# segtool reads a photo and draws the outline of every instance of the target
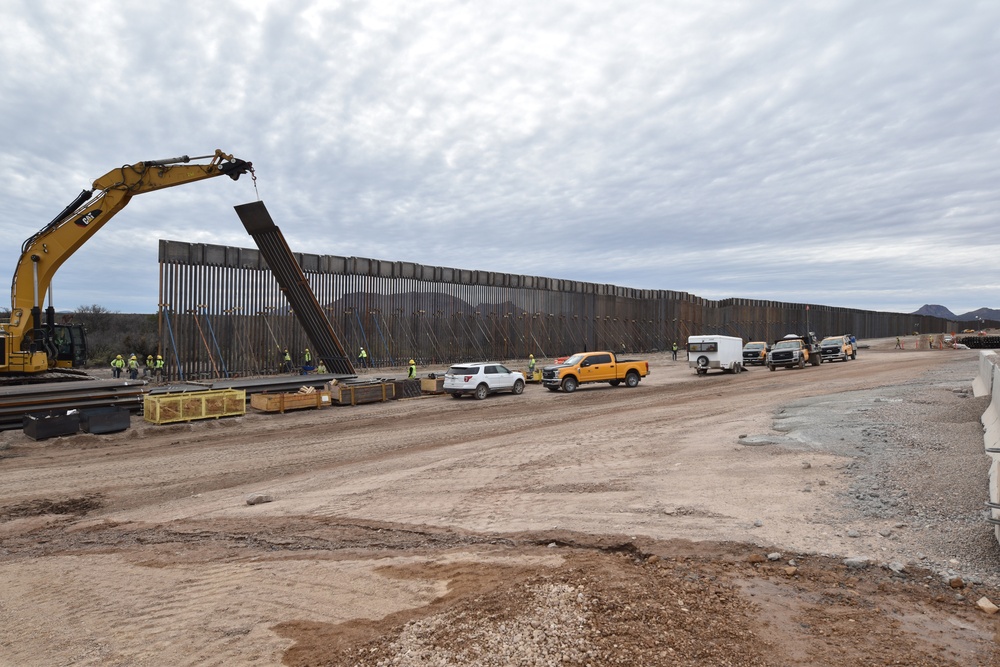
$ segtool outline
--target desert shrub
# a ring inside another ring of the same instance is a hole
[[[89,365],[108,365],[117,354],[122,354],[125,358],[134,353],[142,361],[148,355],[157,353],[158,338],[157,333],[157,316],[148,314],[128,314],[111,311],[101,306],[95,304],[88,306],[80,306],[73,315],[72,322],[84,325],[87,332],[89,359]]]

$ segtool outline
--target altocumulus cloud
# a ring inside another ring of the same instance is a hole
[[[958,313],[1000,303],[1000,281],[994,274],[1000,166],[999,3],[830,0],[824,3],[579,1],[476,3],[455,0],[391,2],[94,2],[76,6],[50,0],[12,0],[0,6],[6,39],[1,43],[0,120],[3,124],[0,271],[13,269],[23,240],[45,224],[93,179],[123,163],[224,150],[255,163],[259,181],[218,179],[138,197],[61,269],[54,291],[59,308],[95,303],[117,310],[151,312],[156,308],[157,238],[251,246],[231,206],[261,197],[295,250],[530,274],[643,288],[686,291],[708,298],[744,297],[909,312],[926,303],[942,303]]]

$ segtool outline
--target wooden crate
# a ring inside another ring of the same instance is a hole
[[[433,379],[429,378],[422,378],[420,381],[420,385],[422,393],[439,394],[444,393],[443,387],[444,381],[444,377],[438,377]]]
[[[244,416],[246,409],[246,390],[226,389],[162,394],[148,394],[144,396],[144,417],[145,421],[160,425],[162,424],[234,416]]]
[[[252,408],[266,412],[276,412],[283,413],[287,410],[306,409],[315,409],[331,406],[331,391],[315,391],[308,393],[279,393],[275,394],[263,393],[251,394],[250,403]]]
[[[356,405],[365,403],[384,402],[395,398],[395,388],[392,383],[352,384],[337,384],[332,386],[332,402],[342,405]]]

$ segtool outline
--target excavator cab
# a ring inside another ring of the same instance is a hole
[[[31,355],[43,351],[48,358],[50,367],[61,368],[81,368],[86,365],[88,357],[86,330],[82,324],[73,324],[63,323],[50,325],[34,331],[34,335],[29,338],[22,340],[21,352]],[[10,342],[3,338],[3,343]]]
[[[54,324],[53,342],[56,352],[56,367],[63,368],[80,368],[86,365],[88,354],[86,335],[86,331],[82,324]]]

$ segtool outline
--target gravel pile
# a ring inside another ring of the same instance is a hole
[[[948,365],[905,384],[807,399],[788,406],[776,423],[793,438],[810,447],[854,458],[841,472],[849,478],[849,491],[844,498],[850,522],[852,512],[856,521],[843,529],[848,538],[875,534],[890,541],[896,553],[892,558],[924,566],[947,578],[960,575],[969,581],[1000,586],[1000,550],[984,502],[989,498],[988,479],[990,459],[985,453],[980,419],[990,399],[971,396],[972,365]]]
[[[357,667],[538,667],[604,667],[645,665],[762,667],[767,665],[768,646],[751,628],[757,624],[755,607],[739,589],[685,559],[638,558],[629,554],[580,553],[568,554],[568,563],[557,572],[506,585],[430,616],[412,621],[382,638],[328,657],[320,664]],[[723,571],[752,566],[724,564]]]
[[[460,665],[491,667],[573,664],[587,664],[597,658],[593,642],[594,627],[587,597],[582,587],[559,583],[525,586],[511,597],[523,597],[516,607],[528,612],[510,617],[498,617],[488,611],[491,607],[462,608],[407,624],[398,637],[389,644],[371,650],[390,655],[372,661],[376,667],[392,667],[417,664],[432,667]],[[461,636],[461,641],[452,643],[445,637]]]

